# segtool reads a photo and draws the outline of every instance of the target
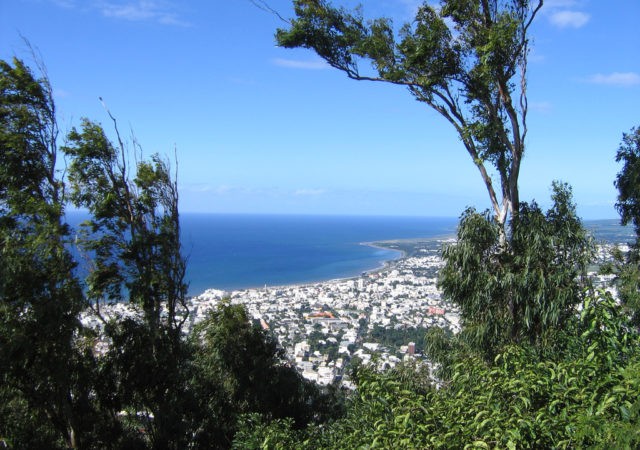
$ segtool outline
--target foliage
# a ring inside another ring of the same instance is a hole
[[[619,172],[615,181],[615,185],[619,191],[618,200],[616,206],[621,216],[622,225],[633,224],[636,232],[636,240],[625,254],[618,249],[613,252],[613,264],[602,268],[603,272],[615,274],[619,298],[633,316],[632,320],[636,327],[640,328],[640,193],[640,128],[634,128],[627,134],[623,134],[622,142],[616,155],[616,162],[624,162],[624,166]]]
[[[629,333],[624,314],[608,293],[600,292],[593,297],[586,298],[576,319],[576,331],[567,337],[567,350],[553,358],[541,358],[528,344],[510,345],[497,355],[494,361],[485,361],[477,357],[461,358],[454,365],[452,378],[437,389],[417,389],[405,379],[392,372],[378,373],[366,367],[359,372],[357,395],[345,418],[327,426],[313,427],[303,437],[290,433],[280,438],[282,442],[296,441],[290,448],[584,448],[636,448],[640,443],[640,355],[638,334]],[[283,423],[271,428],[260,427],[261,436],[283,434]],[[265,441],[252,448],[279,448],[277,444]]]
[[[251,323],[244,306],[223,304],[212,311],[206,319],[197,325],[192,338],[197,340],[196,364],[200,367],[206,380],[216,380],[222,388],[222,395],[227,398],[230,406],[237,414],[250,413],[259,413],[268,419],[291,418],[298,429],[313,420],[323,420],[323,415],[337,413],[321,407],[325,397],[316,385],[303,379],[296,369],[287,362],[284,353],[273,336]]]
[[[267,449],[282,450],[288,450],[302,447],[298,440],[299,438],[298,433],[292,430],[293,426],[291,419],[278,419],[267,423],[259,414],[251,414],[241,417],[239,425],[239,430],[234,438],[233,444],[231,448],[239,450]]]
[[[631,317],[632,322],[637,329],[640,329],[640,256],[636,242],[628,251],[624,252],[617,247],[612,250],[611,260],[600,267],[600,273],[607,275],[615,275],[612,283],[616,289],[618,297]]]
[[[85,355],[74,344],[80,330],[77,314],[85,306],[78,280],[72,275],[75,264],[65,245],[69,237],[69,229],[63,222],[62,189],[56,178],[56,146],[57,130],[51,89],[46,79],[38,80],[20,60],[14,60],[12,65],[0,60],[0,251],[2,263],[0,267],[0,384],[4,386],[9,402],[17,406],[15,420],[26,407],[34,419],[34,429],[42,430],[41,418],[47,417],[48,425],[42,435],[50,435],[53,429],[66,446],[74,447],[81,442],[79,431],[93,416],[84,379],[86,366]],[[15,423],[17,433],[25,436],[31,428],[27,423]],[[2,430],[10,437],[14,430]]]
[[[414,21],[395,32],[391,19],[381,18],[366,22],[358,9],[352,12],[334,7],[325,0],[293,0],[296,18],[291,20],[289,29],[279,29],[276,34],[277,44],[289,48],[311,48],[333,67],[339,69],[352,79],[384,82],[407,87],[414,97],[439,113],[453,126],[482,177],[498,224],[504,224],[509,214],[517,214],[519,207],[518,179],[527,129],[526,75],[528,47],[528,29],[542,5],[542,1],[515,0],[505,1],[494,0],[478,1],[441,0],[439,8],[425,1],[418,9]],[[370,62],[376,75],[365,74],[360,65],[363,60]]]
[[[80,130],[72,129],[62,149],[68,158],[68,178],[62,180],[55,168],[58,152],[55,110],[47,78],[37,79],[21,61],[15,60],[12,65],[0,60],[0,244],[0,444],[11,448],[164,449],[229,448],[242,414],[259,414],[265,425],[276,419],[299,427],[340,414],[341,397],[332,388],[325,391],[302,379],[295,369],[285,364],[274,338],[251,326],[247,312],[240,306],[225,305],[216,310],[188,340],[182,334],[189,313],[186,307],[185,260],[181,253],[177,187],[167,163],[155,154],[149,161],[136,154],[134,166],[114,120],[117,145],[110,140],[100,125],[83,119]],[[73,241],[63,213],[67,199],[91,214]],[[102,314],[105,302],[129,302],[139,316],[106,318]],[[82,326],[79,314],[89,308],[102,322],[102,334]],[[85,267],[81,271],[68,248],[77,244]],[[100,338],[109,343],[107,352],[97,354],[95,344]],[[77,277],[86,272],[85,285]]]
[[[615,185],[619,192],[618,199],[616,206],[621,215],[622,223],[624,225],[632,223],[636,230],[636,234],[640,235],[640,128],[634,128],[628,133],[623,134],[622,142],[616,154],[616,161],[625,163],[615,181]]]
[[[30,408],[25,398],[20,392],[13,389],[6,384],[0,387],[0,430],[0,448],[14,448],[18,447],[26,449],[38,449],[42,448],[59,449],[65,448],[64,443],[51,425],[41,408]]]
[[[155,155],[148,161],[137,161],[135,178],[131,181],[128,166],[128,153],[118,134],[118,147],[109,140],[101,126],[85,119],[80,130],[72,129],[67,138],[67,145],[62,149],[70,160],[69,175],[70,198],[76,207],[87,208],[92,218],[84,223],[77,242],[90,258],[87,297],[99,315],[101,302],[128,300],[142,309],[144,316],[142,324],[130,319],[106,324],[105,331],[112,343],[106,356],[101,361],[103,374],[110,380],[113,391],[104,393],[110,400],[117,399],[111,406],[114,410],[126,410],[130,430],[142,429],[154,448],[182,448],[185,444],[186,430],[192,399],[187,390],[188,360],[189,352],[181,338],[181,328],[187,313],[185,300],[186,286],[184,279],[186,264],[181,253],[177,187],[170,174],[168,164]]]
[[[417,352],[421,353],[425,347],[425,338],[428,328],[422,327],[418,327],[386,328],[376,324],[369,332],[367,339],[382,344],[380,345],[391,347],[397,349],[404,345],[406,346],[410,342],[414,342]]]
[[[440,1],[440,9],[423,2],[413,22],[396,32],[389,18],[365,22],[359,10],[352,12],[334,7],[324,0],[295,0],[295,15],[288,29],[276,32],[280,46],[309,48],[352,79],[384,82],[406,86],[415,98],[437,111],[452,124],[483,178],[492,206],[492,217],[468,209],[461,218],[457,242],[442,251],[446,264],[439,277],[446,298],[461,308],[462,331],[457,337],[431,329],[426,345],[429,354],[441,364],[441,388],[419,394],[398,377],[363,372],[358,385],[358,398],[349,409],[347,417],[327,429],[309,431],[310,447],[315,448],[412,448],[519,447],[528,448],[602,446],[609,442],[623,447],[637,445],[638,434],[626,432],[637,425],[637,383],[632,382],[638,360],[633,337],[627,337],[625,322],[613,300],[603,295],[592,298],[584,275],[593,247],[575,212],[567,185],[554,184],[553,207],[545,214],[536,203],[519,202],[518,178],[527,130],[526,69],[528,30],[543,1]],[[372,62],[373,73],[361,70],[362,60]]]
[[[124,285],[131,302],[142,306],[148,326],[153,330],[159,329],[162,306],[167,308],[166,325],[177,334],[182,324],[176,314],[178,307],[185,308],[186,285],[184,279],[186,264],[181,254],[177,187],[170,174],[168,164],[157,155],[153,155],[150,161],[137,162],[135,179],[129,180],[126,150],[121,140],[118,149],[111,143],[100,126],[85,119],[82,124],[82,131],[72,130],[68,137],[69,144],[62,149],[71,160],[69,170],[70,196],[75,206],[88,209],[92,217],[83,227],[84,232],[80,243],[82,248],[94,254],[94,265],[88,278],[89,296],[93,301],[122,299]]]
[[[512,220],[509,243],[501,242],[499,224],[492,218],[469,209],[462,216],[458,231],[457,242],[443,248],[444,267],[440,273],[439,283],[445,297],[460,308],[462,324],[460,339],[487,358],[492,359],[501,347],[509,343],[525,342],[542,349],[551,349],[559,327],[568,327],[586,284],[586,267],[593,253],[592,243],[576,214],[571,198],[571,190],[566,184],[553,183],[553,205],[545,215],[536,203],[521,203],[517,222]]]

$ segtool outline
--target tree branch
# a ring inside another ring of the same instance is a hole
[[[291,22],[283,17],[279,12],[272,8],[269,4],[262,0],[248,0],[248,1],[259,9],[276,16],[279,19],[284,22],[288,24],[291,24]]]

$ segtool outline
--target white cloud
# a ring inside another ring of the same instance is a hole
[[[552,13],[549,18],[552,24],[560,28],[579,28],[587,24],[590,18],[589,14],[583,12],[566,10],[558,11]]]
[[[217,186],[205,183],[190,183],[185,185],[181,185],[180,189],[186,192],[199,193],[212,193],[218,195],[224,195],[232,193],[242,189],[233,186],[227,185],[221,185]]]
[[[597,74],[593,75],[587,79],[588,82],[596,84],[610,85],[627,87],[629,86],[640,85],[640,74],[632,72],[615,72],[608,74]]]
[[[83,9],[97,11],[101,14],[106,17],[123,20],[139,22],[145,21],[150,22],[154,22],[165,25],[182,26],[190,26],[189,23],[181,19],[177,13],[175,4],[164,0],[98,0],[90,2],[84,2],[80,3],[74,0],[52,0],[50,1],[59,7],[69,9],[82,6]]]
[[[543,11],[552,25],[561,28],[579,28],[585,26],[589,21],[591,16],[587,13],[582,11],[583,7],[584,1],[580,0],[545,0]]]
[[[274,64],[281,67],[297,69],[317,70],[321,69],[325,69],[329,67],[327,63],[322,60],[304,61],[298,60],[294,60],[279,58],[273,60]]]
[[[208,190],[218,195],[225,195],[233,192],[238,190],[239,189],[232,186],[224,185],[222,185]]]
[[[167,2],[155,0],[148,0],[124,1],[115,2],[111,0],[98,3],[98,8],[104,16],[131,21],[151,21],[168,25],[187,25],[187,23],[180,20],[173,10],[173,6]]]
[[[264,196],[277,197],[297,195],[319,195],[324,192],[319,190],[315,191],[310,189],[301,189],[297,191],[286,191],[277,187],[257,187],[237,185],[225,184],[216,185],[207,183],[187,183],[178,187],[182,192],[196,194],[207,194],[219,197],[224,197],[233,198],[251,196]]]

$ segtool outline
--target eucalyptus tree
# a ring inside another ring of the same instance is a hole
[[[622,141],[616,155],[616,161],[625,163],[623,167],[616,177],[615,185],[619,192],[616,207],[621,215],[622,224],[625,225],[632,223],[635,228],[636,235],[640,237],[640,127],[632,128],[629,133],[624,133]]]
[[[326,422],[341,415],[343,409],[342,398],[329,388],[324,389],[302,377],[287,360],[284,352],[273,335],[252,322],[245,306],[223,302],[210,312],[203,321],[197,324],[191,338],[195,349],[193,361],[198,370],[193,382],[198,392],[210,394],[199,396],[199,410],[207,416],[194,436],[194,442],[206,448],[229,446],[243,416],[254,414],[266,422],[287,418],[295,428],[300,429],[312,422]]]
[[[510,216],[517,216],[520,201],[518,181],[527,132],[527,61],[530,26],[543,4],[543,0],[442,0],[437,8],[426,1],[419,7],[412,23],[406,24],[397,31],[388,17],[365,21],[359,9],[351,11],[335,7],[324,0],[294,0],[295,16],[287,29],[279,29],[276,34],[277,44],[289,48],[301,47],[312,49],[330,65],[355,80],[382,82],[406,87],[415,98],[437,112],[452,125],[479,172],[487,192],[497,222],[502,228]],[[361,67],[368,61],[374,70]]]
[[[177,186],[167,162],[157,155],[146,161],[137,156],[132,170],[128,150],[121,138],[116,125],[117,144],[112,143],[100,125],[85,119],[81,125],[81,130],[72,129],[68,136],[68,144],[62,149],[70,159],[69,174],[70,198],[74,205],[88,210],[92,217],[82,225],[80,244],[85,250],[92,252],[93,265],[88,278],[89,296],[94,302],[128,299],[143,309],[146,323],[154,333],[159,332],[163,307],[167,312],[165,324],[171,332],[178,333],[187,316],[178,314],[180,309],[186,312],[186,286],[185,279],[186,262],[181,252]]]
[[[77,315],[85,306],[80,283],[73,274],[75,263],[68,250],[69,228],[64,222],[63,188],[56,171],[58,129],[51,87],[44,73],[40,79],[20,60],[14,59],[12,63],[0,60],[0,380],[2,400],[13,406],[4,410],[0,422],[0,436],[8,440],[8,445],[35,445],[44,435],[52,438],[47,445],[74,448],[87,444],[86,431],[94,414],[91,404],[86,377],[90,371],[92,357],[81,349],[83,330]],[[27,442],[12,442],[18,435]],[[16,419],[22,413],[24,421]]]
[[[67,138],[67,144],[63,149],[70,162],[68,170],[69,197],[76,207],[88,209],[91,217],[82,226],[77,240],[91,263],[87,280],[87,295],[95,311],[99,314],[101,302],[128,301],[142,311],[142,320],[127,319],[114,321],[105,320],[105,329],[113,344],[101,362],[103,369],[111,375],[116,402],[111,406],[128,412],[132,427],[142,427],[153,448],[182,448],[186,443],[192,398],[188,388],[190,351],[182,337],[182,327],[188,316],[185,275],[186,261],[181,252],[177,186],[168,163],[156,154],[147,161],[139,155],[131,155],[118,130],[112,115],[117,140],[115,144],[109,139],[101,125],[84,119],[80,130],[72,129]],[[140,150],[134,139],[134,151]]]
[[[616,162],[623,162],[623,167],[617,175],[615,185],[619,192],[616,207],[621,216],[622,225],[633,224],[636,234],[636,238],[629,251],[625,254],[618,250],[614,255],[615,267],[608,268],[618,276],[616,280],[620,298],[630,311],[633,316],[633,322],[636,327],[640,327],[640,127],[635,127],[628,133],[624,133],[622,141],[616,155]]]
[[[445,265],[439,274],[439,284],[444,296],[459,305],[462,321],[462,331],[456,338],[491,360],[502,346],[511,343],[521,343],[533,346],[543,353],[554,352],[564,339],[563,333],[567,331],[576,317],[575,306],[582,301],[590,284],[587,275],[587,267],[593,256],[593,242],[577,215],[570,188],[567,184],[553,183],[553,205],[546,213],[535,203],[521,202],[518,223],[511,231],[510,252],[500,251],[501,246],[499,225],[491,218],[470,209],[463,214],[457,235],[457,242],[446,246],[443,250]],[[451,355],[441,355],[445,361]],[[434,354],[440,353],[435,347]]]
[[[130,180],[123,143],[113,146],[100,126],[84,120],[81,133],[73,129],[63,150],[70,159],[68,186],[59,171],[58,127],[51,87],[44,71],[38,79],[22,61],[15,59],[12,64],[0,60],[0,363],[1,399],[15,407],[1,410],[0,435],[13,446],[17,435],[24,439],[37,430],[39,436],[58,436],[47,445],[71,448],[102,448],[142,442],[136,432],[124,430],[116,412],[129,408],[151,409],[155,418],[146,431],[160,448],[172,439],[166,435],[186,436],[175,428],[184,423],[176,406],[189,399],[183,394],[185,382],[182,372],[187,352],[180,338],[186,314],[178,314],[179,309],[185,310],[185,261],[180,252],[177,190],[166,163],[157,156],[137,162],[135,180]],[[128,299],[142,307],[144,324],[107,322],[106,332],[115,344],[105,358],[95,359],[93,352],[94,335],[81,325],[79,313],[92,305],[99,314],[100,300],[121,301]],[[65,204],[70,198],[77,206],[87,208],[92,215],[84,230],[73,242],[70,229],[64,219]],[[78,242],[87,251],[90,263],[86,291],[80,281],[76,261],[68,249]],[[20,422],[20,417],[30,417],[33,423]]]
[[[391,20],[384,17],[365,22],[360,9],[352,11],[330,5],[326,0],[294,0],[295,17],[286,29],[279,29],[276,34],[277,42],[284,47],[300,47],[312,49],[330,65],[355,80],[387,83],[406,87],[415,98],[440,114],[454,128],[483,180],[492,208],[485,216],[469,209],[462,215],[457,242],[442,251],[446,265],[439,280],[445,297],[461,308],[465,336],[476,350],[489,356],[507,342],[526,340],[542,346],[546,336],[571,315],[571,307],[581,300],[581,276],[591,253],[591,245],[576,214],[569,186],[554,184],[554,207],[545,215],[535,203],[520,202],[518,181],[527,135],[527,63],[530,27],[543,5],[543,0],[441,0],[438,7],[426,1],[418,8],[413,21],[396,30]],[[368,61],[372,68],[363,67]]]

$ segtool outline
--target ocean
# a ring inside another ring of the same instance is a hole
[[[377,268],[385,262],[401,256],[400,252],[363,245],[367,242],[407,238],[429,238],[454,234],[457,218],[332,216],[286,215],[182,214],[183,250],[188,259],[187,278],[190,284],[189,295],[197,295],[209,288],[229,290],[256,287],[306,283],[356,276],[363,272]]]
[[[401,257],[400,252],[364,245],[368,242],[399,239],[447,237],[455,234],[458,218],[362,216],[266,215],[236,214],[206,214],[182,213],[181,218],[183,253],[188,259],[187,278],[190,296],[199,295],[209,288],[231,290],[258,287],[308,283],[357,276],[366,271],[376,269],[386,262]],[[611,242],[630,242],[633,234],[632,228],[619,226],[616,220],[585,221],[585,226],[593,231],[597,240]],[[69,221],[73,227],[87,216],[83,213],[71,213]]]

